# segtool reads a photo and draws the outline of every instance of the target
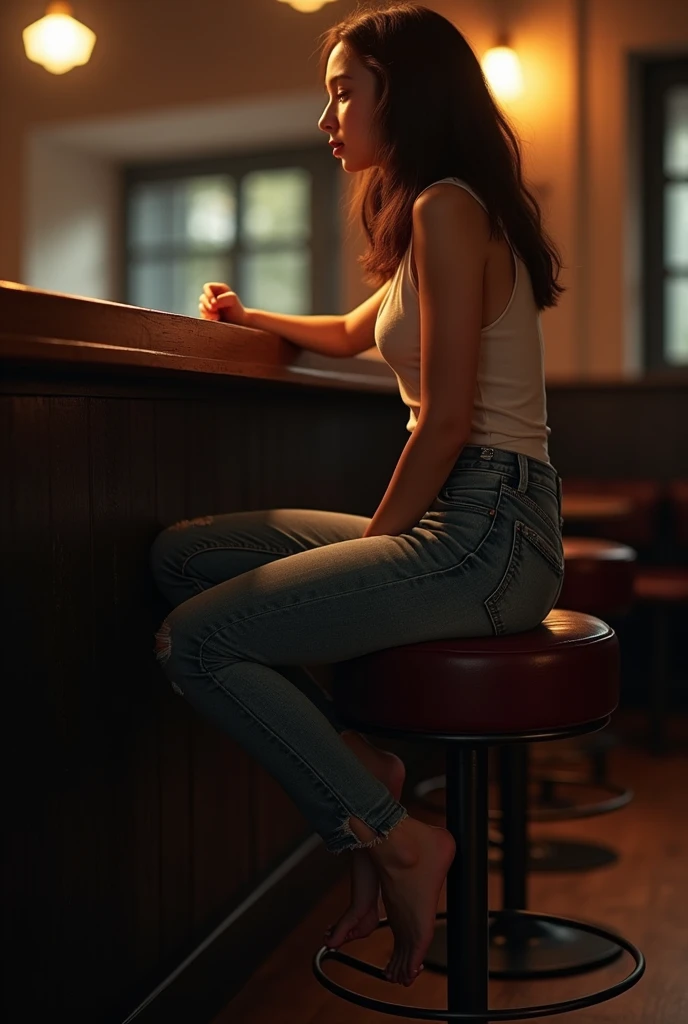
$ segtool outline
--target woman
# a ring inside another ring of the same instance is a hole
[[[394,936],[394,950],[386,972],[388,979],[407,985],[416,977],[433,935],[439,893],[456,850],[451,834],[411,818],[399,802],[404,778],[403,762],[344,728],[304,665],[341,661],[387,647],[448,637],[502,635],[536,627],[555,605],[563,579],[561,480],[549,460],[540,312],[558,301],[553,263],[562,265],[541,227],[539,207],[522,182],[518,140],[492,98],[474,53],[456,27],[432,10],[402,2],[383,10],[357,11],[325,33],[320,60],[328,103],[319,121],[345,171],[361,175],[352,209],[360,211],[369,246],[361,260],[367,280],[382,287],[348,317],[283,316],[245,308],[225,283],[207,283],[200,298],[201,317],[269,329],[304,347],[342,357],[376,344],[398,377],[401,398],[410,410],[408,442],[373,518],[310,509],[276,509],[211,516],[170,526],[156,538],[150,559],[156,583],[175,607],[157,634],[156,656],[177,692],[234,738],[279,781],[335,854],[352,850],[352,902],[329,934],[329,947],[370,934],[377,924],[379,888]]]

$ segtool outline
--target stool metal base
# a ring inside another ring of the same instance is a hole
[[[600,845],[540,837],[529,842],[528,850],[527,871],[566,873],[579,871],[583,872],[612,865],[619,859],[615,851],[611,848]],[[501,838],[490,834],[489,866],[490,870],[497,871],[502,869]]]
[[[612,812],[626,806],[634,797],[633,791],[629,788],[618,786],[609,782],[599,783],[583,778],[564,773],[555,773],[543,778],[533,780],[546,784],[545,797],[539,806],[529,806],[528,813],[528,821],[558,821],[592,817]],[[428,799],[429,794],[444,791],[446,787],[446,775],[439,775],[420,781],[413,789],[414,799],[424,808],[436,813],[444,813],[446,809],[446,797],[441,796],[437,799]],[[577,805],[565,798],[559,798],[548,788],[553,785],[604,789],[611,794],[609,799],[589,804]],[[490,810],[489,816],[490,822],[498,822],[501,818],[501,811],[496,808]]]
[[[312,962],[313,971],[317,981],[336,995],[358,1005],[384,1013],[416,1019],[439,1021],[463,1021],[467,1022],[525,1020],[538,1016],[550,1016],[588,1007],[611,999],[635,985],[645,972],[644,956],[636,946],[621,936],[581,921],[550,915],[516,911],[489,911],[489,918],[496,928],[506,915],[527,933],[542,926],[554,933],[559,930],[581,932],[614,946],[617,950],[614,959],[624,951],[629,952],[635,963],[633,971],[618,983],[585,996],[554,1003],[508,1009],[464,1012],[395,1003],[364,996],[335,982],[325,974],[322,966],[325,960],[334,959],[381,981],[387,982],[383,969],[338,950],[328,950],[325,945],[317,951]],[[436,913],[436,933],[424,962],[427,968],[447,971],[446,926],[438,923],[447,919],[447,911]],[[382,918],[376,928],[389,927],[388,918]],[[438,969],[433,961],[442,965]],[[561,970],[560,974],[572,972]]]
[[[534,914],[524,917],[517,912],[509,910],[493,911],[494,919],[490,928],[489,978],[510,980],[569,976],[607,965],[620,957],[623,951],[619,944],[569,925],[553,925]],[[445,974],[447,970],[446,930],[443,925],[438,925],[424,961],[425,967]]]
[[[544,839],[531,843],[529,849],[528,872],[584,872],[616,863],[619,859],[617,854],[612,848],[599,844]],[[563,800],[564,807],[557,806],[554,796],[549,807],[529,808],[528,821],[557,820],[590,817],[620,809],[633,799],[634,791],[606,783],[603,787],[613,794],[611,799],[588,805],[572,805]],[[421,806],[435,813],[446,813],[446,797],[440,795],[438,799],[427,799],[430,793],[441,793],[446,785],[446,774],[422,780],[413,789],[414,797]],[[594,782],[562,775],[551,778],[552,783],[592,787]],[[494,809],[489,812],[490,822],[500,822],[501,810]],[[491,856],[490,864],[493,868],[500,863],[500,858]]]
[[[551,924],[536,914],[526,918],[511,910],[501,910],[490,928],[490,977],[509,979],[560,977],[573,975],[606,965],[619,958],[623,951],[618,942],[607,939],[598,928],[594,933],[582,930],[574,925]]]
[[[597,844],[555,839],[543,837],[530,841],[528,869],[531,872],[583,872],[612,865],[619,860],[618,854],[612,848]]]
[[[324,946],[316,953],[312,966],[317,980],[335,994],[372,1010],[417,1019],[445,1021],[483,1021],[524,1020],[568,1012],[611,999],[636,984],[645,972],[645,960],[640,950],[625,938],[600,927],[568,918],[527,912],[527,904],[527,815],[528,743],[592,732],[609,724],[607,717],[550,732],[511,734],[507,737],[482,734],[478,737],[424,732],[423,739],[444,741],[446,760],[446,829],[456,841],[456,852],[446,877],[446,911],[435,914],[435,922],[445,921],[447,1008],[439,1010],[370,999],[333,982],[322,970],[323,959],[332,958],[386,982],[383,969]],[[633,971],[622,981],[584,997],[557,1003],[497,1010],[488,1008],[489,982],[490,922],[499,915],[488,910],[488,792],[489,786],[488,749],[498,744],[502,815],[501,828],[504,853],[502,896],[503,910],[498,919],[535,918],[537,922],[585,932],[611,942],[628,952],[636,962]],[[349,726],[365,733],[389,734],[390,730],[348,722]],[[390,927],[387,917],[378,926]]]
[[[587,818],[612,812],[623,808],[633,799],[634,793],[630,788],[617,785],[606,780],[602,781],[562,772],[550,772],[545,776],[534,773],[530,780],[539,786],[540,792],[538,800],[531,803],[528,816],[530,821],[554,821]],[[608,799],[586,804],[578,804],[561,797],[554,789],[562,786],[570,786],[588,789],[600,789],[610,794]]]

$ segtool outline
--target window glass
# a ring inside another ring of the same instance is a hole
[[[294,167],[261,170],[249,173],[242,180],[243,215],[242,222],[242,241],[250,245],[283,240],[293,243],[307,239],[310,234],[310,209],[311,175],[306,168]]]
[[[664,149],[664,171],[669,175],[688,175],[688,85],[676,85],[667,91],[665,99],[665,108],[666,130]]]
[[[128,205],[128,238],[131,245],[137,248],[157,247],[172,240],[172,188],[167,182],[138,182],[133,185]]]
[[[179,257],[170,256],[166,257],[146,258],[131,262],[128,277],[129,304],[195,317],[199,316],[199,296],[206,281],[221,281],[231,283],[232,279],[231,257],[223,254],[216,255]]]
[[[228,175],[213,176],[205,175],[170,181],[139,182],[133,186],[129,206],[128,231],[130,244],[137,249],[157,249],[174,244],[192,248],[205,248],[232,245],[236,234],[236,207],[235,184]]]
[[[310,275],[311,254],[308,249],[295,249],[277,252],[246,254],[243,260],[243,269],[242,300],[246,306],[273,312],[307,315],[311,310]]]
[[[664,302],[665,340],[665,357],[668,362],[674,365],[688,365],[688,277],[679,277],[665,279]]]
[[[664,227],[664,262],[667,270],[688,270],[688,182],[684,183],[671,183],[666,185],[664,195],[665,222]]]
[[[236,233],[236,200],[234,183],[227,175],[213,176],[205,175],[175,182],[173,186],[173,236],[175,241],[186,243],[190,246],[204,248],[211,246],[226,246],[234,244]]]
[[[127,302],[132,305],[163,311],[171,311],[173,303],[172,282],[172,277],[170,273],[169,262],[163,259],[151,259],[129,264],[128,272]]]

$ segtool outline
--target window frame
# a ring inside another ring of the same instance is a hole
[[[342,183],[339,162],[333,160],[329,147],[325,145],[261,149],[171,160],[128,163],[121,168],[119,201],[121,213],[117,242],[117,289],[123,303],[131,304],[127,283],[131,249],[129,245],[127,224],[130,197],[134,186],[140,183],[216,174],[230,174],[237,183],[237,225],[242,221],[241,180],[252,171],[294,167],[301,167],[311,172],[311,307],[308,314],[333,314],[341,309],[341,217]],[[235,279],[227,282],[240,296],[243,277],[242,256],[245,250],[239,231],[232,247],[216,249],[217,253],[234,259]],[[199,282],[199,292],[204,282]],[[166,247],[160,250],[165,255]]]
[[[665,331],[664,282],[667,277],[688,277],[688,271],[668,271],[664,260],[665,246],[664,215],[666,185],[678,181],[688,183],[688,175],[670,178],[665,174],[663,157],[666,134],[665,97],[674,85],[688,85],[688,56],[668,57],[644,59],[641,68],[641,130],[642,223],[643,364],[646,374],[668,376],[672,379],[688,378],[688,364],[678,365],[667,360],[665,356]]]

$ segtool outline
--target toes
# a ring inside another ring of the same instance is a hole
[[[337,948],[345,940],[349,925],[343,922],[338,925],[331,928],[328,933],[325,934],[325,944],[330,948]]]
[[[400,956],[399,970],[398,974],[400,983],[405,985],[407,982],[407,969],[408,957],[405,951]]]

